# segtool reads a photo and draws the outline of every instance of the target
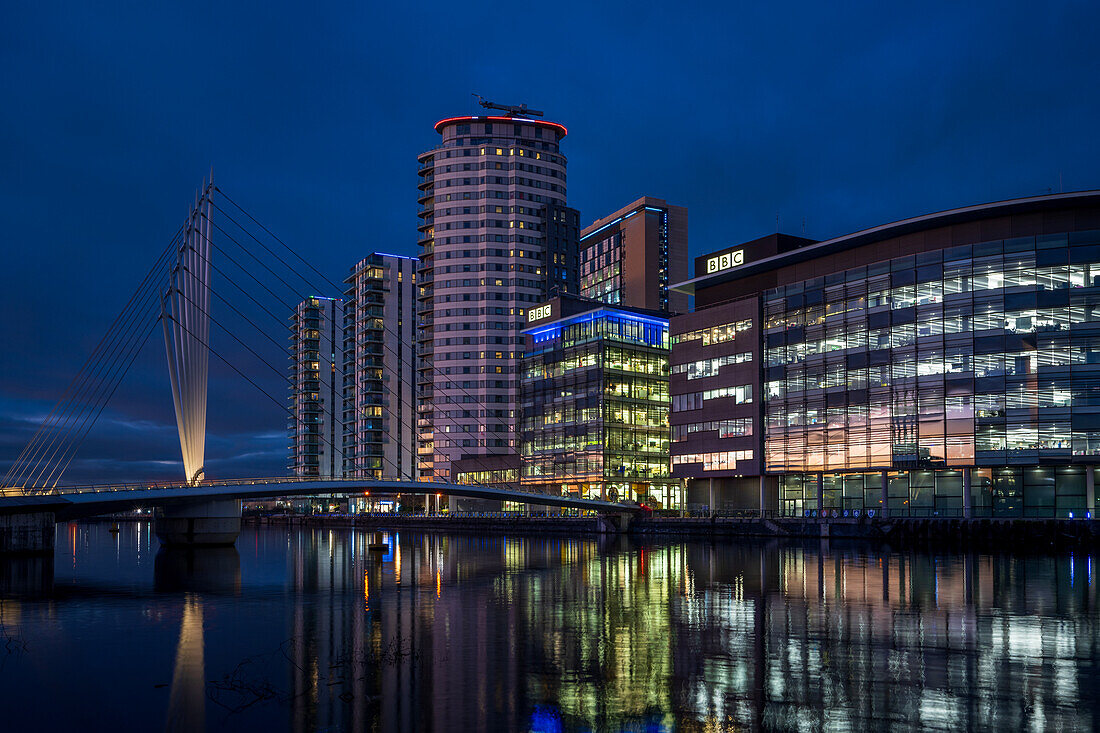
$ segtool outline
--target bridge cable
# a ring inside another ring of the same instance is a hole
[[[204,344],[208,350],[224,363],[258,390],[271,401],[289,414],[297,421],[304,424],[304,421],[296,415],[292,408],[288,407],[283,400],[274,397],[256,382],[239,369],[208,344]],[[203,343],[202,339],[193,333],[184,325],[170,314],[168,314],[168,318],[185,330],[200,342]],[[319,436],[328,444],[331,449],[335,450],[335,446],[323,436]]]
[[[323,275],[318,271],[288,245],[279,238],[242,207],[236,203],[219,188],[215,185],[215,190],[220,193],[227,200],[246,215],[250,219],[258,225],[273,238],[326,281],[339,292],[343,293],[343,289],[338,286],[331,280]],[[305,283],[311,287],[316,287],[316,284],[309,281],[298,271],[293,268],[284,260],[273,252],[267,247],[254,235],[238,223],[215,202],[213,202],[214,207],[240,228],[267,251],[284,265],[288,269],[296,273],[302,278]],[[454,386],[446,388],[450,391],[456,390],[460,392],[465,396],[471,398],[473,404],[479,405],[484,409],[496,409],[494,408],[485,408],[486,403],[474,399],[470,393],[466,392],[465,388]],[[490,471],[495,470],[485,463],[485,459],[492,457],[492,453],[484,456],[480,455],[472,457],[484,468]],[[427,366],[441,376],[447,377],[449,386],[456,384],[449,380],[450,375],[446,375],[433,363]],[[404,362],[399,353],[395,354],[394,350],[383,341],[383,347],[389,349],[391,355],[397,355],[399,369]],[[438,416],[445,419],[452,420],[452,424],[458,426],[457,419],[447,415],[445,410],[443,414]],[[507,433],[511,433],[518,440],[518,432],[509,426]],[[411,402],[407,402],[406,404],[413,408],[414,415],[418,414]],[[242,246],[236,240],[232,240],[240,246]],[[219,226],[220,231],[225,232]],[[432,474],[438,477],[438,474]]]
[[[277,259],[281,264],[289,270],[297,274],[310,289],[317,289],[317,284],[310,281],[303,276],[296,270],[293,269],[287,262],[274,252],[245,228],[230,215],[226,213],[214,202],[212,202],[214,207],[217,209],[246,234],[253,239],[273,257]],[[218,325],[229,334],[243,346],[251,352],[258,358],[265,362],[269,368],[270,368],[274,371],[278,371],[268,363],[258,354],[244,343],[223,324],[219,323]],[[213,225],[226,237],[244,251],[252,256],[259,261],[251,251],[242,244],[234,237],[227,232],[221,227],[216,224]],[[395,469],[398,476],[400,476],[402,472],[399,466],[396,465],[392,459],[388,459],[383,452],[379,457],[390,464]],[[246,320],[257,330],[263,332],[263,330],[253,321],[243,314],[234,309],[240,316]],[[271,268],[265,265],[265,269],[270,272],[286,286],[291,289],[292,286],[272,271]],[[245,292],[243,288],[230,277],[223,274],[223,276],[227,279],[239,290]],[[415,407],[410,399],[402,400],[402,403],[412,409],[415,414]],[[491,467],[487,466],[481,456],[475,458],[482,467],[491,470]],[[457,425],[457,421],[449,415],[441,415],[443,419],[452,421],[452,423]],[[301,362],[294,355],[291,358],[296,365],[300,366]],[[296,391],[295,385],[290,381],[289,377],[284,377],[288,380],[291,390]],[[336,446],[326,439],[327,442],[334,452],[338,449]],[[279,320],[265,308],[260,307],[273,318]],[[397,354],[399,365],[406,362]],[[255,276],[246,271],[246,274],[249,274],[256,282],[260,282]],[[394,354],[393,349],[387,345],[383,344],[384,347],[390,349],[391,356]],[[240,264],[231,258],[230,258],[239,268],[244,269]],[[284,303],[284,304],[290,311],[291,307],[289,305]],[[211,292],[217,294],[217,291],[211,288]],[[260,305],[254,298],[250,298],[259,305]],[[270,294],[272,291],[268,288],[266,288]],[[219,296],[225,302],[225,298],[219,295]],[[274,341],[269,335],[268,339]],[[200,230],[200,236],[204,236]],[[284,247],[288,246],[282,243]],[[334,285],[330,280],[329,283]],[[409,478],[415,478],[414,476]],[[249,214],[250,219],[252,218]],[[471,396],[467,393],[468,396]]]
[[[159,316],[151,322],[150,326],[140,344],[134,351],[119,379],[114,385],[91,422],[79,437],[68,456],[67,460],[57,473],[57,479],[53,481],[51,488],[56,488],[57,483],[76,455],[91,427],[95,423],[117,389],[121,384],[122,379],[126,374],[138,355],[150,338],[160,320]],[[53,479],[52,472],[46,483]]]
[[[224,324],[218,321],[212,316],[206,313],[211,320],[249,352],[286,381],[292,391],[295,387],[290,377],[285,371],[274,366],[262,356],[253,349]],[[283,358],[287,355],[285,344],[280,344],[249,317],[230,305],[232,310],[278,347]],[[218,296],[221,301],[229,305],[229,301],[218,293],[212,286],[206,284],[211,293]],[[223,274],[224,278],[228,280],[239,290],[247,295],[246,291],[228,275]],[[257,301],[249,296],[255,302],[269,315],[282,324],[282,320],[272,314]],[[295,356],[291,358],[297,366],[301,366],[301,361]],[[335,454],[337,447],[330,441],[326,441]],[[308,426],[303,419],[294,415],[296,421]],[[273,399],[270,394],[264,391],[265,396]],[[383,455],[383,460],[389,460]],[[201,310],[201,306],[195,305]],[[399,468],[396,473],[400,474]],[[189,301],[193,303],[189,297]]]
[[[242,226],[234,219],[229,215],[224,213],[224,211],[213,202],[214,207],[223,212],[223,214],[235,224],[250,237],[259,243],[270,254],[274,257],[285,267],[289,270],[299,275],[307,286],[312,289],[317,289],[317,284],[309,281],[296,270],[295,270],[284,260],[276,254],[268,247],[267,247],[258,239],[250,232]],[[239,241],[227,232],[222,228],[216,224],[213,225],[224,235],[228,238],[241,249],[253,256],[255,259],[255,257],[248,248],[244,247]],[[390,350],[391,355],[396,355],[398,360],[399,368],[404,363],[406,363],[404,359],[401,358],[399,354],[395,354],[392,348],[383,342],[383,347]],[[475,459],[482,467],[487,469],[492,470],[491,467],[487,466],[481,456],[477,456]],[[407,399],[401,402],[412,409],[415,415],[415,406],[411,401],[411,399]],[[452,421],[452,424],[456,425],[458,424],[456,419],[448,415],[445,414],[440,416],[444,419]],[[275,275],[280,281],[289,288],[293,288],[286,281],[276,275]],[[472,396],[463,389],[463,393],[467,396],[472,398]],[[389,461],[393,465],[393,461],[389,459],[386,459],[384,454],[382,454],[382,458]],[[237,289],[242,289],[236,283],[231,280]],[[294,310],[289,305],[284,303],[288,310]],[[266,269],[274,274],[271,269],[265,266],[265,270]],[[335,286],[335,284],[330,280],[328,280],[329,284]],[[284,243],[280,242],[284,247],[288,246]],[[300,365],[299,361],[295,360],[296,364]],[[398,467],[398,476],[401,472]],[[234,264],[237,264],[239,268],[240,265],[234,261]],[[291,388],[295,387],[292,383]],[[256,277],[252,276],[255,281]],[[335,446],[333,446],[333,450],[335,450]],[[270,289],[267,290],[271,293]],[[249,218],[252,218],[249,214]],[[474,404],[480,404],[475,402]]]
[[[152,278],[167,274],[164,258],[178,239],[178,234],[158,259],[91,355],[82,368],[51,413],[54,417],[45,421],[39,430],[41,437],[29,444],[22,457],[12,468],[5,479],[24,477],[23,487],[30,482],[47,456],[57,455],[55,447],[59,438],[64,444],[86,410],[94,410],[99,401],[96,397],[105,379],[110,381],[114,355],[125,352],[128,344],[136,337],[131,326],[144,314],[150,296],[160,285]]]
[[[294,384],[284,370],[278,368],[273,365],[240,338],[224,324],[215,318],[199,304],[176,287],[174,289],[200,311],[217,326],[260,361],[287,382],[289,387],[294,388]],[[336,453],[336,446],[318,433],[322,439],[326,441],[331,449]],[[258,330],[260,328],[246,316],[239,314]],[[205,285],[211,293],[215,293],[214,288],[207,283]],[[304,420],[292,412],[297,421],[306,424]],[[272,399],[271,395],[261,388],[265,395]],[[400,474],[400,469],[396,465],[392,466],[398,469],[396,473]],[[383,453],[382,459],[387,460]],[[390,460],[391,466],[394,461]]]
[[[336,289],[341,290],[338,286],[318,271],[288,245],[276,236],[261,223],[239,205],[234,202],[221,190],[217,189],[224,197],[245,214],[248,218],[257,223],[260,227],[300,260],[304,263]],[[284,266],[299,275],[302,279],[310,288],[317,286],[313,283],[309,282],[301,273],[293,268],[284,260],[276,255],[249,231],[240,225],[237,221],[214,202],[213,206],[227,218],[244,231],[250,237],[262,246],[270,254],[280,260]],[[485,403],[473,399],[473,396],[466,392],[464,388],[457,386],[448,379],[448,390],[458,390],[465,396],[471,398],[473,404],[477,404],[486,410],[496,408],[485,408]],[[490,456],[474,456],[474,460],[481,465],[483,469],[494,470],[486,464],[485,459]],[[444,412],[439,417],[446,419],[451,420],[453,425],[458,425],[457,420]],[[441,376],[449,377],[433,364],[427,365]],[[512,434],[518,440],[519,435],[517,431],[509,427],[507,432]],[[398,362],[399,369],[404,362],[400,354],[396,354]],[[415,416],[417,413],[415,406],[411,402],[403,403],[412,408]],[[391,354],[394,355],[394,350],[383,341],[382,346],[389,349]],[[437,476],[440,474],[433,474]]]
[[[129,366],[128,357],[137,353],[133,350],[143,332],[135,329],[141,318],[149,315],[149,307],[134,308],[135,317],[129,319],[127,335],[118,343],[108,358],[101,361],[108,365],[92,382],[89,394],[76,410],[68,415],[62,432],[58,432],[27,478],[30,483],[36,482],[49,471],[52,477],[51,464],[57,465],[70,450],[74,434],[80,436],[86,425],[90,429],[89,419],[93,414],[97,416],[124,375]],[[149,289],[144,300],[155,291]]]
[[[49,426],[62,415],[74,397],[84,383],[82,379],[91,367],[98,363],[97,356],[113,338],[113,334],[120,325],[120,321],[129,310],[130,306],[145,286],[143,281],[116,317],[55,404],[13,463],[5,475],[3,485],[10,485],[10,480],[14,478],[25,460],[33,460],[37,446],[44,437]],[[149,274],[145,275],[147,280],[158,268],[159,263],[172,248],[180,236],[184,227],[182,225],[155,263]]]

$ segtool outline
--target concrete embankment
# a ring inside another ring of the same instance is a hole
[[[630,529],[631,534],[643,536],[675,535],[725,537],[787,537],[843,540],[847,539],[880,541],[898,545],[928,545],[954,548],[972,546],[999,548],[1017,547],[1088,546],[1100,543],[1100,521],[1088,520],[1016,519],[858,519],[832,519],[824,521],[798,518],[658,517],[634,520]]]
[[[798,518],[722,517],[639,517],[630,522],[626,532],[635,537],[800,538],[877,541],[892,544],[952,548],[970,547],[1007,548],[1086,547],[1100,544],[1100,520],[1006,519],[832,519],[825,521]],[[373,515],[252,516],[244,519],[245,524],[264,526],[299,526],[324,528],[399,529],[446,532],[497,533],[541,533],[561,535],[597,535],[617,532],[602,517],[528,516],[501,513],[495,515],[461,516]]]

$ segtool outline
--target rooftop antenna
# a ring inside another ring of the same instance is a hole
[[[484,108],[490,110],[498,110],[504,112],[504,117],[532,117],[530,116],[540,117],[544,116],[544,112],[529,109],[526,104],[516,105],[505,105],[499,104],[485,100],[480,94],[473,93],[471,94],[477,98],[480,105]]]

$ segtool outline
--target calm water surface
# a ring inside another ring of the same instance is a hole
[[[1081,554],[1059,556],[901,553],[837,543],[636,542],[388,533],[390,553],[370,554],[363,531],[246,529],[235,549],[178,554],[161,551],[148,523],[124,524],[115,536],[104,523],[60,526],[54,559],[0,560],[0,699],[3,730],[528,731],[714,731],[752,729],[831,730],[1093,729],[1100,718],[1100,651],[1097,644],[1097,557]]]

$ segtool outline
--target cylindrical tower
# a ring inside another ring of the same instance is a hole
[[[451,461],[478,456],[518,456],[517,422],[518,392],[517,366],[523,347],[522,329],[528,307],[546,296],[546,239],[550,226],[548,209],[566,205],[566,158],[558,151],[566,127],[549,121],[491,116],[445,118],[434,126],[442,138],[440,146],[419,156],[420,270],[418,276],[418,451],[420,475],[424,479],[451,480]]]

